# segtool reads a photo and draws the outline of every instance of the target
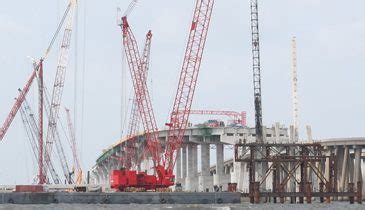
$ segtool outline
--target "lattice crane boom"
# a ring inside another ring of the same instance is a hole
[[[134,96],[131,111],[128,129],[127,136],[127,138],[131,138],[137,135],[138,130],[141,122],[141,119],[138,108],[138,104],[135,94]],[[146,81],[147,81],[149,66],[150,53],[152,37],[152,33],[150,29],[146,35],[146,39],[144,47],[142,54],[142,63],[141,63],[144,76]],[[132,165],[133,165],[133,159],[136,159],[135,148],[135,143],[134,139],[130,139],[127,143],[127,151],[125,164],[125,168],[131,169]],[[135,162],[137,162],[137,160],[134,161]]]
[[[172,113],[170,118],[170,122],[165,125],[169,125],[167,148],[165,154],[165,165],[167,165],[167,169],[172,171],[175,164],[176,159],[174,156],[177,149],[181,148],[183,141],[183,137],[188,121],[196,85],[201,62],[208,31],[213,8],[214,0],[197,0],[194,14],[184,58],[176,96],[174,102]],[[180,114],[179,110],[185,110]]]
[[[82,171],[78,154],[77,146],[76,142],[76,138],[73,125],[72,122],[70,111],[69,109],[65,108],[65,109],[67,116],[68,128],[70,135],[71,145],[73,157],[74,166],[76,173],[75,172],[76,176],[75,183],[77,184],[81,184],[82,180]]]
[[[37,142],[39,142],[39,129],[37,119],[36,121],[34,113],[32,110],[27,100],[25,99],[21,106],[24,112],[23,114],[25,114],[26,122],[28,122],[29,129],[32,133],[33,138],[35,138],[34,140],[30,140],[34,142],[35,142],[38,154],[39,156],[40,146],[41,145],[37,145]],[[52,161],[51,161],[47,163],[45,163],[49,170],[53,181],[56,184],[62,183],[53,165]]]
[[[47,133],[46,138],[46,142],[45,161],[48,162],[50,161],[50,154],[52,153],[52,149],[53,141],[55,137],[55,133],[57,121],[59,113],[60,105],[64,86],[66,70],[67,69],[70,47],[72,32],[74,17],[75,12],[77,4],[77,0],[70,0],[69,6],[69,10],[66,25],[64,31],[57,67],[55,80],[53,88],[49,118]]]
[[[44,92],[43,69],[43,59],[41,59],[39,63],[39,68],[37,80],[38,84],[38,129],[39,127],[38,134],[38,166],[39,182],[40,184],[44,184],[46,182],[46,178],[44,174],[43,175],[44,169],[44,151],[43,130],[43,118],[44,98]]]
[[[138,104],[137,99],[136,101],[136,96],[134,96],[133,101],[130,118],[129,122],[128,133],[128,137],[131,137],[137,134],[137,132],[140,122],[141,119],[139,115]],[[149,31],[146,35],[146,39],[143,52],[142,53],[142,67],[144,76],[146,81],[147,81],[149,66],[150,53],[152,37],[152,33],[153,32]]]
[[[63,173],[63,174],[65,178],[69,184],[73,183],[73,181],[70,176],[70,172],[71,172],[70,168],[68,164],[66,156],[61,139],[61,137],[58,129],[58,125],[55,125],[54,129],[54,141],[53,141],[55,144],[56,150],[60,163]],[[45,104],[46,115],[49,120],[50,116],[50,112],[49,114],[50,106],[50,102],[48,94],[46,90],[46,88],[44,88]]]
[[[143,70],[141,59],[140,57],[136,39],[135,38],[127,20],[127,17],[123,17],[122,20],[123,41],[125,52],[127,59],[130,71],[136,98],[138,104],[138,108],[142,121],[143,125],[149,152],[152,157],[153,161],[156,166],[160,165],[161,161],[160,154],[162,150],[160,142],[158,136],[158,131],[156,122],[148,89],[147,84]]]
[[[38,65],[33,71],[26,84],[23,89],[19,92],[19,95],[16,100],[11,110],[2,126],[0,130],[0,141],[3,139],[6,133],[15,117],[20,108],[20,107],[24,100],[35,78],[36,78],[37,70],[39,67]]]
[[[251,20],[252,42],[252,47],[253,69],[253,74],[254,94],[255,116],[256,139],[257,142],[261,143],[263,142],[263,138],[262,115],[262,111],[261,88],[261,76],[260,55],[259,32],[258,6],[258,0],[250,0],[251,16]]]
[[[292,139],[296,142],[298,142],[299,138],[299,119],[298,115],[299,111],[298,89],[298,84],[297,65],[297,50],[296,37],[293,37],[292,40],[292,113],[293,117],[294,133],[294,139]]]
[[[19,110],[20,114],[23,124],[25,131],[31,146],[34,157],[37,162],[38,159],[39,151],[36,139],[38,139],[37,138],[34,133],[34,130],[31,129],[31,126],[24,108],[23,105],[22,105]]]

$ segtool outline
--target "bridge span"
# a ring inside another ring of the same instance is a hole
[[[222,190],[227,190],[228,183],[237,183],[237,190],[244,192],[248,192],[248,182],[249,177],[246,163],[234,161],[233,145],[242,142],[250,143],[255,141],[255,129],[247,127],[219,127],[215,128],[205,127],[190,127],[185,132],[183,148],[178,152],[175,170],[176,178],[176,182],[181,183],[184,191],[213,191],[215,186],[221,187]],[[350,138],[308,139],[302,143],[313,142],[320,143],[328,154],[334,153],[336,157],[337,184],[339,191],[346,191],[349,182],[355,183],[364,179],[364,164],[365,152],[362,151],[365,146],[365,137],[354,137]],[[91,169],[90,178],[92,184],[101,184],[107,186],[109,185],[109,171],[121,168],[120,160],[126,152],[127,142],[131,139],[122,139],[103,151],[96,163]],[[269,127],[264,128],[265,143],[289,143],[293,141],[290,135],[292,128],[288,128],[278,123]],[[134,163],[136,169],[143,170],[153,173],[152,166],[152,161],[150,157],[144,158],[140,157],[145,147],[145,139],[143,133],[134,140],[136,158]],[[162,130],[158,132],[160,140],[164,147],[166,140],[167,130]],[[329,167],[327,163],[323,162],[320,167],[325,171]],[[270,190],[270,180],[267,183],[267,190]]]

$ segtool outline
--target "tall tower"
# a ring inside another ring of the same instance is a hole
[[[296,38],[295,35],[292,39],[292,114],[293,118],[294,134],[294,139],[293,137],[294,142],[298,142],[299,138],[298,128],[299,126],[298,113],[299,106],[298,108],[298,92],[297,88],[298,84],[297,71],[297,53]]]
[[[254,93],[255,115],[256,138],[256,142],[263,143],[263,138],[262,117],[262,113],[261,90],[261,78],[260,55],[259,32],[258,6],[258,0],[251,0],[250,4],[251,10],[251,20],[252,42],[252,47],[253,69],[253,75]]]

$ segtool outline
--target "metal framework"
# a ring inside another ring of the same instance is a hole
[[[71,0],[66,11],[68,12],[68,17],[64,32],[59,55],[58,60],[56,75],[54,83],[50,108],[49,115],[48,127],[46,137],[46,142],[45,161],[48,162],[50,161],[50,157],[52,153],[53,142],[56,134],[56,126],[59,113],[60,105],[64,86],[66,70],[67,69],[69,53],[71,40],[74,15],[76,8],[77,4],[77,0]],[[44,169],[44,174],[47,175],[47,169]]]
[[[126,15],[122,19],[123,42],[126,55],[130,71],[136,99],[138,106],[139,113],[141,117],[143,125],[149,152],[151,155],[155,166],[161,165],[161,159],[160,155],[162,148],[158,136],[158,131],[156,122],[148,89],[145,75],[143,69],[142,61],[139,52],[137,42],[127,20]]]
[[[131,137],[136,135],[137,134],[141,119],[139,113],[138,107],[138,103],[136,99],[136,96],[134,96],[131,111],[127,136],[127,137]],[[146,39],[143,52],[142,53],[142,68],[145,79],[147,81],[149,66],[150,53],[152,37],[152,33],[153,32],[149,31],[146,35]]]
[[[44,99],[43,95],[44,93],[43,68],[43,59],[41,59],[39,63],[38,77],[38,124],[39,131],[38,136],[38,166],[39,182],[40,184],[44,184],[46,182],[46,178],[44,174],[43,175],[44,161],[44,157],[43,159],[44,151],[43,130],[43,111]]]
[[[61,168],[62,168],[63,174],[68,183],[70,184],[74,182],[71,177],[70,175],[71,171],[69,166],[68,163],[65,153],[58,128],[59,126],[56,124],[54,127],[54,134],[53,141],[55,144],[56,150],[59,160]],[[46,90],[46,88],[44,88],[45,104],[46,115],[49,121],[50,115],[50,111],[49,113],[50,107],[50,102],[48,93]],[[60,120],[58,119],[57,119],[58,121]]]
[[[26,84],[22,90],[20,91],[19,95],[16,100],[11,110],[2,126],[0,130],[0,141],[3,139],[6,133],[15,117],[20,108],[20,107],[24,100],[35,78],[37,73],[37,69],[39,68],[39,64],[33,71]]]
[[[298,103],[298,89],[297,66],[297,54],[296,37],[293,37],[292,42],[292,108],[294,132],[294,141],[297,142],[298,142],[299,138],[299,131],[298,133],[299,125],[299,121],[298,114],[299,110]]]
[[[259,34],[259,30],[258,7],[258,0],[250,0],[251,10],[251,20],[252,42],[252,46],[253,68],[253,75],[254,93],[255,115],[256,141],[262,143],[263,141],[262,115],[262,111],[261,90],[261,80],[260,57],[260,53]]]
[[[25,99],[21,105],[20,109],[24,126],[27,133],[28,138],[30,141],[32,145],[33,152],[36,153],[36,158],[39,162],[39,153],[41,145],[38,145],[39,141],[39,126],[38,128],[39,122],[36,121],[35,115],[30,106],[27,100]],[[50,163],[46,163],[51,175],[53,182],[53,183],[57,184],[61,183],[61,181],[53,165],[52,161],[48,162]],[[45,178],[45,183],[48,182]],[[41,183],[41,180],[39,179],[39,183]],[[38,175],[38,178],[42,177]],[[36,150],[33,149],[35,148]]]
[[[70,138],[70,140],[73,158],[73,165],[74,169],[73,173],[75,174],[75,178],[77,178],[73,181],[77,184],[81,184],[82,182],[82,171],[78,154],[77,146],[76,141],[75,133],[71,118],[70,110],[66,108],[65,109],[67,117],[68,127]]]
[[[136,157],[135,150],[135,138],[138,132],[139,127],[141,123],[141,119],[138,108],[138,103],[136,99],[136,96],[134,96],[131,111],[129,122],[129,125],[127,134],[127,138],[132,138],[127,141],[127,150],[126,159],[124,167],[128,169],[130,169],[133,165],[133,161],[135,164],[137,160],[134,158]],[[152,33],[150,29],[146,35],[146,39],[144,47],[142,54],[142,63],[141,63],[144,76],[146,81],[147,81],[149,66],[150,53],[152,37]]]
[[[260,198],[272,198],[275,204],[278,196],[280,199],[280,203],[284,203],[287,198],[291,198],[291,202],[294,204],[299,197],[299,203],[303,203],[305,197],[308,204],[312,202],[312,197],[320,197],[320,201],[323,202],[325,197],[327,202],[331,202],[331,197],[345,196],[349,197],[350,203],[356,197],[358,202],[361,203],[362,197],[362,182],[357,182],[357,192],[354,191],[354,183],[349,183],[348,191],[339,192],[337,185],[337,176],[336,159],[333,152],[326,156],[324,149],[319,143],[303,144],[284,143],[280,144],[246,143],[247,144],[235,144],[235,161],[240,162],[244,162],[248,164],[249,174],[249,193],[244,195],[249,197],[251,203],[260,203]],[[255,167],[260,163],[265,163],[269,166],[262,178],[257,179],[257,171]],[[272,191],[260,191],[260,187],[265,184],[270,174],[272,177]],[[299,187],[299,192],[287,186],[292,178]],[[324,169],[328,167],[328,174],[326,175]],[[325,167],[320,166],[325,163],[329,164]]]
[[[183,141],[183,137],[188,123],[189,115],[192,103],[200,67],[205,45],[209,27],[214,3],[214,0],[197,0],[196,3],[195,10],[191,26],[183,63],[177,90],[169,123],[165,124],[169,126],[167,146],[164,160],[168,170],[173,170],[176,161],[175,154],[178,149],[181,148]],[[183,113],[179,113],[182,109]]]

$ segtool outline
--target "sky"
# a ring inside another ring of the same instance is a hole
[[[263,121],[266,126],[279,122],[287,126],[292,123],[291,100],[291,38],[297,36],[299,111],[300,138],[305,139],[305,125],[311,125],[314,139],[338,137],[350,137],[365,136],[365,99],[363,95],[365,88],[364,78],[365,56],[365,2],[361,0],[346,2],[338,0],[278,0],[259,2],[259,8],[261,52]],[[121,123],[131,97],[131,87],[128,69],[124,68],[126,77],[122,79],[122,59],[121,32],[117,25],[117,7],[126,10],[130,0],[90,1],[80,0],[76,28],[73,33],[71,50],[60,114],[61,121],[66,125],[64,107],[70,108],[76,123],[76,134],[84,170],[90,169],[104,149],[116,142],[121,136]],[[192,108],[203,109],[247,111],[249,125],[254,125],[250,16],[249,1],[239,0],[220,1],[216,0]],[[32,70],[30,57],[38,59],[43,56],[67,4],[66,0],[38,0],[28,1],[14,0],[4,2],[0,8],[0,121],[5,120],[17,95],[17,89],[23,87]],[[130,15],[129,22],[141,48],[147,31],[151,29],[153,34],[149,83],[154,110],[159,128],[167,121],[176,90],[195,2],[178,0],[140,0]],[[29,184],[37,170],[20,116],[16,116],[4,139],[0,143],[0,184]],[[55,74],[61,34],[44,65],[46,86],[51,89]],[[32,88],[27,97],[35,111],[37,106],[37,88]],[[191,120],[198,122],[208,117],[195,117]],[[126,88],[122,94],[122,81],[127,81]],[[126,101],[122,106],[122,98]]]

